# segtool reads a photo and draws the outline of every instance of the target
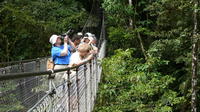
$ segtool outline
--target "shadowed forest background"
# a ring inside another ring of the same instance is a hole
[[[195,6],[199,2],[195,0],[101,0],[100,3],[95,0],[2,0],[0,4],[0,62],[4,62],[27,59],[49,56],[51,46],[48,42],[49,38],[53,33],[60,34],[67,31],[70,28],[80,31],[87,19],[93,4],[99,4],[103,8],[106,22],[107,42],[107,58],[103,60],[103,75],[94,112],[183,112],[190,112],[195,103],[198,111],[200,106],[200,99],[191,104],[192,90],[196,92],[196,99],[199,99],[199,80],[195,87],[191,85],[192,81],[193,71],[196,71],[195,81],[198,79],[199,71],[192,67],[192,54],[198,57],[199,53],[198,44],[199,46],[199,37],[198,33],[200,16],[199,11],[195,13],[195,10],[200,10],[200,4]],[[198,59],[195,65],[199,68]],[[198,45],[196,50],[193,45]]]

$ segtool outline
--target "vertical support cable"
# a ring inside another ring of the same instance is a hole
[[[21,61],[20,63],[21,68],[21,72],[24,72],[24,65]]]
[[[54,102],[53,97],[54,99],[54,94],[57,94],[54,92],[56,92],[54,87],[53,89],[53,80],[55,77],[55,75],[53,75],[53,70],[51,74],[50,72],[48,79],[49,83],[49,90],[48,90],[50,97],[51,101],[50,102],[50,111],[54,112],[54,107],[53,109]]]
[[[78,72],[79,68],[77,66],[76,71],[76,79],[77,93],[77,100],[78,108],[78,112],[80,112],[80,106],[79,97],[80,99],[79,90],[79,83]]]
[[[90,72],[89,76],[90,74],[89,78],[90,76],[90,82],[89,80],[90,84],[90,110],[92,110],[92,103],[93,97],[92,99],[93,94],[92,87],[92,59],[89,64],[90,68]]]
[[[49,74],[48,83],[49,81],[49,87],[48,85],[49,89],[48,91],[49,93],[52,91],[51,82],[51,78],[50,80],[51,74]],[[51,97],[50,98],[50,105],[49,103],[50,111],[53,105],[53,102],[52,97],[54,96],[51,96],[51,94],[50,95]]]
[[[67,79],[68,93],[68,111],[70,112],[70,106],[71,104],[70,101],[71,103],[70,98],[71,100],[70,95],[70,88],[71,84],[70,79],[70,70],[68,70],[67,73]]]
[[[93,96],[95,102],[96,94],[96,74],[95,70],[96,64],[95,66],[96,56],[95,59],[93,61],[93,80],[94,86],[93,84],[94,95]]]
[[[95,63],[95,72],[96,78],[95,79],[96,87],[96,91],[95,89],[96,93],[95,100],[97,96],[98,84],[97,78],[98,79],[97,77],[98,73],[97,62],[97,58],[96,56]]]
[[[36,71],[38,71],[39,73],[40,69],[40,60],[39,57],[36,61]]]
[[[96,96],[96,76],[95,72],[96,74],[95,69],[95,61],[96,57],[93,61],[93,69],[92,67],[93,71],[93,108],[94,108]]]
[[[85,112],[87,112],[87,83],[86,72],[87,68],[85,64],[84,67],[84,73],[85,85]]]
[[[38,71],[39,73],[40,69],[40,62],[39,57],[36,61],[36,71]],[[37,76],[36,80],[36,84],[39,85],[39,78]],[[39,98],[40,94],[37,94],[37,100],[39,100],[40,96]]]
[[[97,89],[98,85],[97,80],[97,72],[98,74],[97,65],[97,58],[96,56],[95,63],[95,71],[96,79],[95,77],[96,89],[96,97],[97,95]]]

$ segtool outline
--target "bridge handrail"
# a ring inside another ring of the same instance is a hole
[[[38,72],[29,72],[17,73],[13,73],[4,75],[0,75],[0,81],[5,80],[9,80],[13,79],[22,78],[34,76],[49,75],[55,73],[66,71],[68,71],[79,67],[88,63],[92,60],[94,59],[91,59],[87,61],[79,65],[78,65],[71,67],[63,68],[65,69],[50,70]]]
[[[50,56],[46,56],[46,57],[37,58],[33,59],[29,59],[16,61],[4,62],[0,62],[0,65],[5,65],[12,64],[23,63],[35,61],[38,61],[42,59],[50,58]]]

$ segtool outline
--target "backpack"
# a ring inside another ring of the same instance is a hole
[[[51,58],[49,58],[47,61],[47,70],[54,70],[54,65],[55,67],[54,60]]]

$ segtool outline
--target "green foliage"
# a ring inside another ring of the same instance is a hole
[[[126,1],[122,0],[104,0],[104,1],[103,5],[102,5],[106,12],[107,13],[113,16],[108,16],[108,18],[109,24],[110,24],[114,25],[119,26],[123,24],[124,25],[128,25],[128,22],[127,22],[130,16],[133,15],[134,11],[133,13],[133,7],[131,7],[127,5],[126,6]]]
[[[100,87],[99,98],[98,97],[99,103],[96,108],[96,111],[100,112],[115,111],[123,112],[136,111],[146,112],[147,111],[158,111],[167,112],[175,110],[177,105],[179,105],[185,101],[185,97],[179,97],[179,94],[171,89],[170,90],[170,86],[175,80],[175,78],[169,75],[163,74],[156,69],[163,65],[167,65],[168,63],[167,61],[161,60],[158,58],[151,58],[146,61],[148,62],[143,62],[143,59],[137,58],[133,58],[133,50],[129,49],[125,51],[121,50],[117,50],[115,55],[105,59],[103,62],[103,83]]]
[[[83,26],[88,16],[87,12],[81,3],[77,0],[2,0],[0,3],[0,56],[0,62],[19,60],[35,58],[42,57],[50,55],[50,51],[51,45],[49,42],[49,38],[53,33],[60,34],[65,32],[71,28],[75,29],[80,30]],[[5,94],[15,90],[16,86],[11,81],[10,83],[6,83],[5,87],[0,88],[1,95],[4,94],[3,99],[5,103],[0,104],[0,112],[6,112],[21,111],[25,109],[21,103],[16,97],[15,94]],[[33,92],[40,92],[43,86],[40,88],[33,88]]]
[[[73,28],[78,30],[83,26],[85,22],[87,17],[87,13],[84,9],[82,5],[81,5],[75,0],[68,0],[50,1],[42,0],[38,1],[34,0],[6,0],[1,2],[0,3],[0,25],[1,23],[0,32],[0,52],[1,58],[0,56],[0,61],[8,61],[25,59],[36,58],[46,56],[50,54],[49,50],[51,46],[48,42],[49,38],[53,33],[60,34],[66,32],[69,28]]]
[[[101,91],[99,97],[99,102],[96,108],[96,111],[120,111],[124,112],[135,111],[154,111],[161,112],[165,111],[186,112],[190,111],[191,89],[191,39],[193,27],[193,2],[190,0],[132,0],[132,6],[129,6],[128,0],[103,0],[102,6],[105,10],[107,18],[106,23],[107,23],[108,39],[108,57],[104,62],[103,66],[104,69],[103,82],[101,86]],[[134,53],[125,58],[122,58],[130,51],[122,52],[129,48],[134,49]],[[113,52],[118,49],[124,49],[121,52]],[[144,52],[149,57],[144,60]],[[132,27],[129,25],[131,19],[133,23]],[[130,83],[128,79],[135,81]],[[135,95],[133,101],[131,95]],[[197,19],[200,20],[199,12]],[[112,95],[106,96],[107,92]],[[138,33],[141,38],[140,41],[138,37]],[[198,29],[200,28],[200,24],[198,24]],[[121,94],[118,90],[123,91]],[[123,80],[124,76],[127,80]],[[117,100],[119,96],[121,100]],[[132,78],[128,77],[132,75]],[[103,88],[105,84],[106,88]],[[126,90],[122,89],[126,87]],[[199,90],[199,85],[197,89]]]

